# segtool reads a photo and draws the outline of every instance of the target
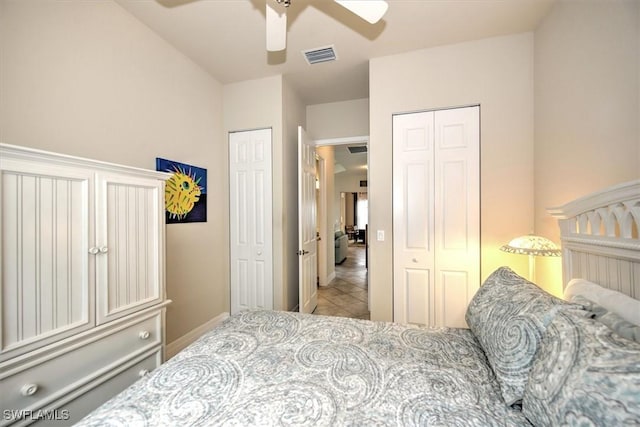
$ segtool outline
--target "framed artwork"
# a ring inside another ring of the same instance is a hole
[[[156,158],[156,170],[173,174],[166,182],[165,191],[166,224],[198,222],[207,222],[206,186],[207,178],[207,170],[202,168],[178,162],[161,158]]]

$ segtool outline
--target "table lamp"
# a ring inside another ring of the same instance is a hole
[[[561,250],[553,242],[546,238],[531,234],[518,237],[510,241],[507,245],[504,245],[499,249],[505,252],[518,254],[529,255],[529,280],[534,283],[535,280],[535,269],[534,256],[542,256],[557,257],[561,255]]]

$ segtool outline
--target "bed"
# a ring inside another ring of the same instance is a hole
[[[469,305],[466,317],[470,329],[436,328],[271,311],[248,311],[232,316],[160,367],[80,421],[79,426],[182,425],[307,425],[313,426],[354,425],[535,426],[556,425],[640,425],[640,343],[633,341],[634,325],[623,322],[622,337],[616,331],[625,318],[606,324],[601,319],[622,304],[627,312],[640,312],[640,240],[640,181],[619,185],[551,210],[561,227],[565,284],[574,279],[566,300],[553,297],[504,266],[489,276]],[[592,297],[591,282],[596,282],[598,292],[614,292],[603,297]]]

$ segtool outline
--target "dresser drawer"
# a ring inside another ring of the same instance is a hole
[[[21,412],[17,411],[10,413],[15,421],[12,427],[20,427],[28,425],[35,427],[52,427],[56,426],[65,427],[75,424],[91,412],[122,391],[139,379],[159,366],[161,362],[161,349],[150,352],[146,352],[134,358],[117,369],[111,371],[88,384],[76,390],[71,394],[58,401],[56,401],[40,410],[31,412],[25,411]]]
[[[60,351],[16,368],[3,377],[0,381],[3,397],[1,410],[36,410],[63,397],[74,390],[119,367],[137,355],[155,348],[162,348],[161,330],[162,320],[160,311],[146,316],[115,324],[101,333]]]

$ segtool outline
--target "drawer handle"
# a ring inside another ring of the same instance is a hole
[[[141,377],[141,378],[149,374],[149,370],[145,369],[143,369],[138,372],[139,377]]]
[[[149,331],[143,331],[139,332],[139,338],[142,340],[147,340],[150,336],[151,335]]]
[[[20,391],[23,397],[24,396],[31,396],[35,394],[38,390],[38,385],[34,384],[27,384],[23,385]]]

